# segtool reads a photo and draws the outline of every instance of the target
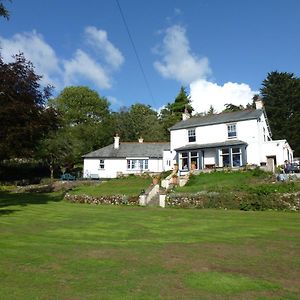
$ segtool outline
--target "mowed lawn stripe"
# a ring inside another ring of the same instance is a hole
[[[234,299],[268,299],[276,296],[286,299],[299,299],[300,264],[299,259],[300,247],[299,243],[300,231],[299,213],[275,212],[249,212],[217,210],[198,210],[147,208],[122,206],[99,206],[69,203],[57,200],[58,195],[40,194],[41,204],[35,198],[30,200],[31,194],[24,194],[27,204],[22,200],[22,205],[17,205],[17,199],[11,206],[7,204],[6,194],[2,193],[0,202],[1,210],[8,210],[12,212],[0,215],[0,244],[1,292],[0,299],[200,299],[223,299],[229,295]],[[196,283],[202,278],[211,278],[211,282],[220,282],[216,289],[214,285],[202,287]],[[13,201],[12,193],[7,195]]]

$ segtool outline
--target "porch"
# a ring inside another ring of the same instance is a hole
[[[203,144],[197,144],[187,145],[183,147],[175,149],[177,154],[176,157],[180,174],[184,174],[189,172],[192,170],[200,170],[220,168],[238,168],[247,165],[247,154],[246,150],[247,146],[247,143],[237,140],[232,141],[227,141],[219,143]]]

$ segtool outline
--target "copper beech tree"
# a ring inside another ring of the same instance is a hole
[[[55,109],[46,107],[46,102],[50,95],[51,87],[42,88],[39,83],[41,76],[35,74],[33,65],[24,58],[23,54],[14,55],[14,61],[9,63],[4,62],[0,55],[0,118],[1,122],[0,131],[0,161],[5,159],[30,157],[34,156],[38,142],[45,137],[48,132],[58,127],[58,117]]]

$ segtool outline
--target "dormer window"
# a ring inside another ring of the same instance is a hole
[[[196,140],[196,136],[195,129],[189,129],[188,132],[188,141],[191,142],[195,142]]]
[[[236,128],[236,124],[228,124],[227,127],[228,134],[228,138],[236,138],[237,136]]]

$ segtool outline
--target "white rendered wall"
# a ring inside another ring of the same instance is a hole
[[[223,142],[237,139],[246,142],[248,145],[246,149],[247,155],[247,164],[253,164],[260,165],[261,162],[267,162],[267,156],[276,156],[277,164],[283,164],[284,160],[289,160],[287,153],[287,148],[292,153],[290,147],[283,143],[275,147],[279,143],[276,141],[270,141],[270,133],[268,129],[264,115],[262,114],[259,120],[249,120],[236,122],[237,137],[233,139],[228,139],[227,126],[228,123],[205,126],[195,128],[196,136],[196,142],[190,143],[188,141],[188,129],[171,130],[171,150],[188,145],[197,144],[203,144]],[[204,150],[205,152],[204,164],[213,164],[215,155],[214,151],[208,152],[208,150]]]
[[[263,149],[264,158],[263,162],[267,162],[267,156],[276,156],[276,161],[277,165],[283,165],[285,160],[292,161],[293,157],[292,150],[288,143],[284,140],[274,140],[265,143]],[[288,154],[289,152],[290,156],[289,158]]]
[[[139,170],[127,170],[127,159],[122,158],[118,159],[104,159],[104,169],[99,169],[100,159],[88,158],[84,158],[84,178],[89,178],[93,174],[97,174],[101,178],[116,178],[120,173],[125,174],[139,174],[142,172]],[[163,172],[163,159],[148,159],[148,170],[144,170],[143,172]]]
[[[163,151],[163,171],[173,170],[174,163],[176,163],[176,152],[174,151]]]
[[[227,123],[225,124],[219,124],[199,127],[195,128],[196,136],[196,142],[190,143],[188,141],[188,129],[184,129],[174,130],[171,131],[171,150],[187,145],[198,144],[204,144],[222,142],[227,141],[232,139],[228,139],[227,125],[232,123]],[[248,143],[259,142],[259,131],[258,124],[257,120],[248,120],[244,121],[236,122],[237,137],[235,139],[241,140]]]
[[[207,165],[213,165],[217,162],[215,162],[215,157],[216,153],[215,149],[205,149],[204,152],[205,150],[204,159],[204,166]]]

